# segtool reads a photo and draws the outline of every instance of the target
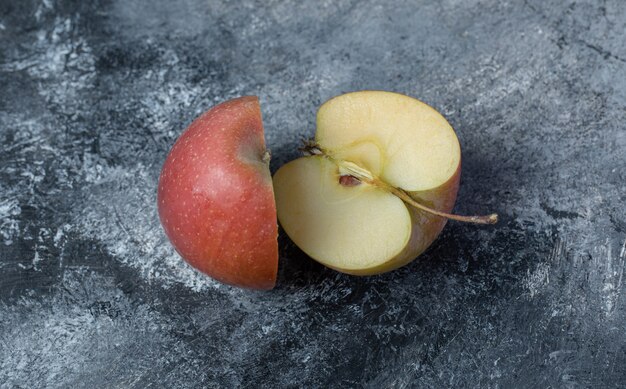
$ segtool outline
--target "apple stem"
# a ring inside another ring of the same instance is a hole
[[[262,159],[262,160],[264,163],[269,165],[271,158],[271,151],[266,149],[263,154]]]
[[[306,155],[308,156],[319,155],[327,155],[314,140],[310,139],[305,139],[303,140],[302,141],[303,145],[298,150],[302,152]]]
[[[479,216],[467,216],[451,214],[439,211],[425,206],[416,201],[407,193],[403,190],[389,185],[379,180],[375,180],[379,182],[373,182],[373,185],[383,187],[391,193],[395,195],[408,204],[414,207],[429,213],[456,221],[480,224],[495,224],[498,220],[498,215],[494,213],[489,215]]]
[[[312,156],[317,155],[322,156],[330,160],[340,168],[341,177],[350,176],[357,180],[380,188],[387,191],[396,196],[406,203],[413,207],[438,216],[457,221],[479,224],[495,224],[498,220],[498,215],[494,213],[489,215],[479,216],[465,216],[446,213],[428,207],[418,202],[414,199],[405,191],[399,188],[393,186],[375,177],[367,170],[352,162],[336,159],[322,148],[313,140],[306,140],[301,150],[307,155]],[[356,184],[351,180],[349,186],[353,186]]]

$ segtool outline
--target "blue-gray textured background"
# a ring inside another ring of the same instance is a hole
[[[445,0],[441,1],[301,1],[115,0],[102,1],[0,0],[0,387],[325,387],[430,387],[531,388],[624,387],[626,380],[626,46],[626,3],[620,0],[552,1]],[[220,101],[246,94],[260,95],[273,168],[297,156],[300,139],[312,136],[316,109],[325,99],[360,88],[393,90],[418,97],[442,112],[456,129],[463,148],[464,172],[456,211],[465,214],[499,212],[502,222],[492,228],[451,223],[428,253],[405,268],[377,277],[359,278],[342,275],[315,264],[283,238],[279,287],[271,292],[253,292],[220,285],[195,272],[178,258],[161,231],[155,208],[155,190],[159,172],[169,147],[195,116]]]

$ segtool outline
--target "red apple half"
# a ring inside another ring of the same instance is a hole
[[[177,251],[189,264],[219,281],[236,286],[257,289],[271,289],[275,286],[278,264],[277,217],[272,182],[269,166],[269,154],[266,150],[260,106],[257,97],[247,96],[228,101],[214,107],[195,120],[178,139],[167,157],[160,176],[157,196],[159,216],[166,234]]]

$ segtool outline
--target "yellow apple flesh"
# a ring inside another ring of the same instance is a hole
[[[410,203],[447,213],[454,207],[461,171],[461,158],[459,142],[450,124],[436,110],[416,99],[396,93],[379,91],[363,91],[345,94],[334,98],[321,105],[317,115],[317,128],[313,155],[297,159],[281,167],[273,178],[278,218],[283,228],[296,245],[312,258],[329,267],[345,273],[360,275],[377,274],[395,269],[409,263],[429,247],[443,229],[447,219],[422,210]]]

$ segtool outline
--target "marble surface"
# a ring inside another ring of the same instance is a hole
[[[298,1],[108,0],[104,1],[0,0],[0,388],[231,387],[610,388],[626,386],[626,48],[626,3],[618,0],[434,1]],[[360,88],[392,90],[418,97],[441,111],[456,129],[462,145],[464,169],[456,211],[465,214],[499,212],[501,223],[486,228],[450,222],[440,238],[422,258],[395,272],[367,279],[342,275],[314,263],[283,237],[279,286],[272,292],[255,292],[223,286],[195,272],[178,258],[162,232],[155,209],[155,185],[168,149],[193,118],[216,103],[250,93],[261,98],[268,146],[273,150],[272,170],[298,155],[299,140],[313,135],[316,108],[327,98]]]

